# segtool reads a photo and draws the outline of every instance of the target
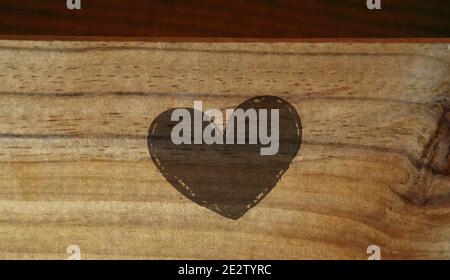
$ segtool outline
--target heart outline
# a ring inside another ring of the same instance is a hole
[[[256,155],[256,151],[262,145],[251,145],[227,144],[199,145],[191,144],[191,149],[184,144],[180,145],[170,144],[170,130],[175,123],[170,120],[171,112],[177,109],[188,109],[193,116],[193,108],[175,108],[164,111],[155,118],[149,128],[147,142],[150,156],[158,170],[175,189],[194,202],[227,218],[237,220],[255,206],[272,191],[289,167],[291,162],[300,149],[302,136],[302,126],[299,114],[291,104],[277,96],[258,96],[245,101],[234,108],[246,108],[250,104],[268,109],[272,107],[278,108],[283,112],[280,116],[280,147],[282,155],[276,154],[277,161],[273,161],[281,168],[275,168],[266,162],[260,165],[258,161],[267,161],[271,156],[264,158]],[[231,175],[242,175],[231,179],[239,184],[246,185],[249,190],[236,189],[236,186],[219,181],[205,175],[206,180],[202,180],[194,177],[203,177],[204,173],[195,166],[190,166],[194,175],[190,177],[186,169],[188,165],[196,156],[199,161],[196,165],[204,166],[212,159],[226,160],[221,164],[212,168],[218,176],[222,170],[232,169]],[[253,178],[244,178],[248,175],[240,170],[233,169],[233,163],[245,167]],[[227,156],[238,156],[243,153],[242,160],[230,159],[227,164]],[[203,129],[211,123],[203,122]],[[283,141],[289,141],[293,143],[287,146]],[[210,190],[216,192],[212,196],[208,193]],[[197,149],[197,154],[188,150]],[[287,127],[288,131],[282,131],[282,127]],[[266,177],[262,171],[270,172]],[[238,194],[242,197],[233,196],[233,192]],[[226,146],[233,146],[232,151]],[[210,185],[221,185],[216,188]],[[227,188],[231,190],[227,193]],[[287,121],[289,125],[285,125]],[[222,132],[226,133],[226,129]]]

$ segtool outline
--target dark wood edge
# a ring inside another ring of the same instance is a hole
[[[0,34],[0,40],[20,40],[43,41],[103,41],[130,42],[135,41],[158,42],[228,42],[232,43],[239,42],[251,42],[272,43],[285,42],[326,43],[330,42],[331,43],[450,43],[450,38],[242,38],[220,37],[136,37],[102,36],[56,36],[34,35],[4,35]]]

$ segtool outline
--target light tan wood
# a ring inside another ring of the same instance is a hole
[[[80,245],[82,259],[104,258],[337,259],[367,259],[366,248],[373,244],[380,246],[382,259],[431,258],[450,259],[450,185],[449,172],[450,44],[250,43],[134,43],[1,41],[0,49],[0,258],[40,258],[65,259],[67,245]],[[279,96],[293,104],[301,116],[303,127],[303,141],[299,153],[282,179],[263,201],[237,221],[227,219],[184,198],[159,174],[149,156],[146,139],[150,123],[161,111],[180,106],[192,106],[194,100],[202,100],[205,107],[230,108],[251,97],[268,94]]]

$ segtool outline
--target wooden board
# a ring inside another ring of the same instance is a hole
[[[67,245],[80,245],[82,259],[107,258],[332,259],[367,259],[366,248],[373,244],[380,246],[382,258],[450,258],[450,189],[449,168],[450,44],[247,43],[133,43],[0,41],[0,258],[66,258]],[[160,113],[172,107],[192,106],[194,100],[202,100],[205,107],[230,108],[251,97],[268,94],[279,96],[292,104],[300,114],[303,126],[303,141],[299,152],[280,182],[264,200],[237,221],[227,219],[192,202],[181,195],[158,172],[149,155],[146,137],[151,122]]]
[[[366,0],[342,0],[338,1],[320,0],[267,0],[259,1],[237,0],[185,0],[181,1],[153,0],[79,0],[81,9],[69,10],[65,0],[16,0],[12,1],[0,0],[0,37],[13,36],[20,38],[28,38],[38,36],[44,36],[48,38],[74,36],[99,36],[139,37],[152,41],[156,38],[187,39],[200,39],[205,40],[229,38],[290,39],[321,38],[413,38],[450,38],[450,6],[448,0],[390,0],[370,1],[380,3],[380,9],[370,10]]]

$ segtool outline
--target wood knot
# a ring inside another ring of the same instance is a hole
[[[419,161],[418,169],[423,168],[431,169],[432,173],[449,176],[450,172],[450,108],[444,108],[443,112],[436,129],[435,133],[426,146]]]

